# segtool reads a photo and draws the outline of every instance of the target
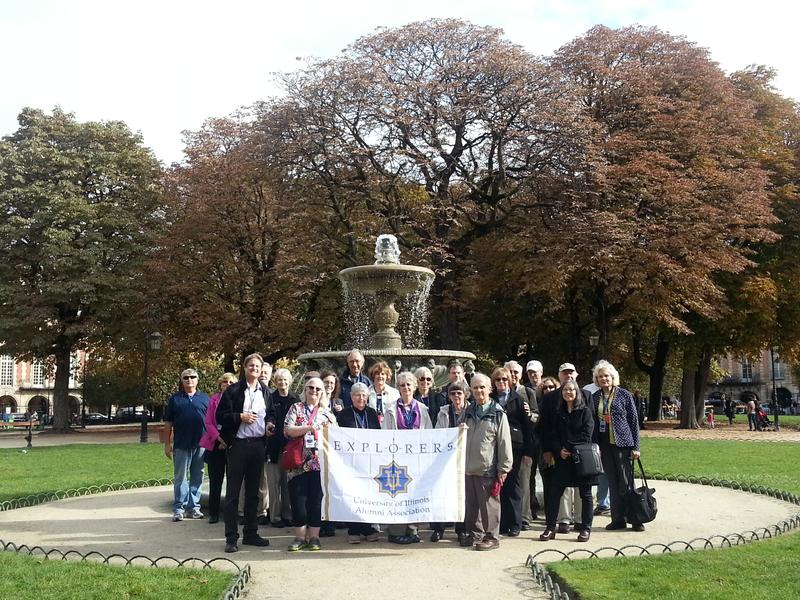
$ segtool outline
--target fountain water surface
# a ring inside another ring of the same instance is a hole
[[[298,358],[307,369],[335,368],[338,372],[343,366],[350,348],[360,348],[368,363],[385,360],[394,367],[410,370],[420,366],[446,365],[451,359],[466,360],[476,358],[472,353],[448,350],[433,350],[421,348],[427,332],[427,303],[435,273],[425,267],[400,264],[400,252],[395,235],[383,234],[376,239],[375,264],[358,266],[341,270],[338,277],[342,283],[345,319],[348,336],[348,350],[304,353]],[[442,369],[432,369],[437,377],[436,384],[443,385]],[[397,332],[398,322],[403,335]],[[396,305],[403,311],[402,319]]]

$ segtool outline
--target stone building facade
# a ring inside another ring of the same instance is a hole
[[[719,359],[721,368],[727,372],[728,376],[716,383],[709,385],[709,393],[715,395],[722,393],[740,402],[745,402],[754,392],[762,403],[770,403],[772,395],[773,379],[773,357],[768,347],[762,353],[759,360],[752,360],[727,356]],[[790,365],[784,363],[776,353],[774,357],[774,383],[777,396],[783,403],[797,405],[800,400],[800,391],[799,382],[794,377]]]
[[[0,355],[0,414],[34,412],[41,416],[52,415],[52,407],[54,380],[54,372],[45,361],[17,361],[9,355]],[[81,414],[82,394],[81,384],[84,353],[80,351],[72,355],[69,384],[69,399],[71,407],[71,414]]]

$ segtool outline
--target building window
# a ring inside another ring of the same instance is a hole
[[[774,378],[777,380],[783,380],[785,377],[785,364],[775,359],[774,366]]]
[[[0,385],[5,386],[14,386],[14,372],[15,362],[12,356],[4,355],[0,359]]]
[[[752,362],[748,359],[743,359],[741,363],[742,375],[742,382],[751,382],[753,377],[753,367]]]
[[[37,360],[32,363],[32,376],[31,381],[32,385],[37,386],[45,386],[45,365],[43,361]]]

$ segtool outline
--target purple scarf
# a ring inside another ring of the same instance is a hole
[[[416,399],[412,399],[410,414],[406,410],[401,398],[397,402],[396,417],[398,429],[419,429],[420,425],[420,416],[419,405]],[[409,420],[411,425],[409,428]],[[408,415],[409,419],[406,418]]]

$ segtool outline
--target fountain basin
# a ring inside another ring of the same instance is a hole
[[[390,291],[400,296],[414,293],[434,277],[434,272],[427,268],[413,265],[393,264],[379,264],[375,265],[364,265],[347,268],[340,271],[338,276],[343,285],[350,289],[366,294],[375,295],[383,291]]]

